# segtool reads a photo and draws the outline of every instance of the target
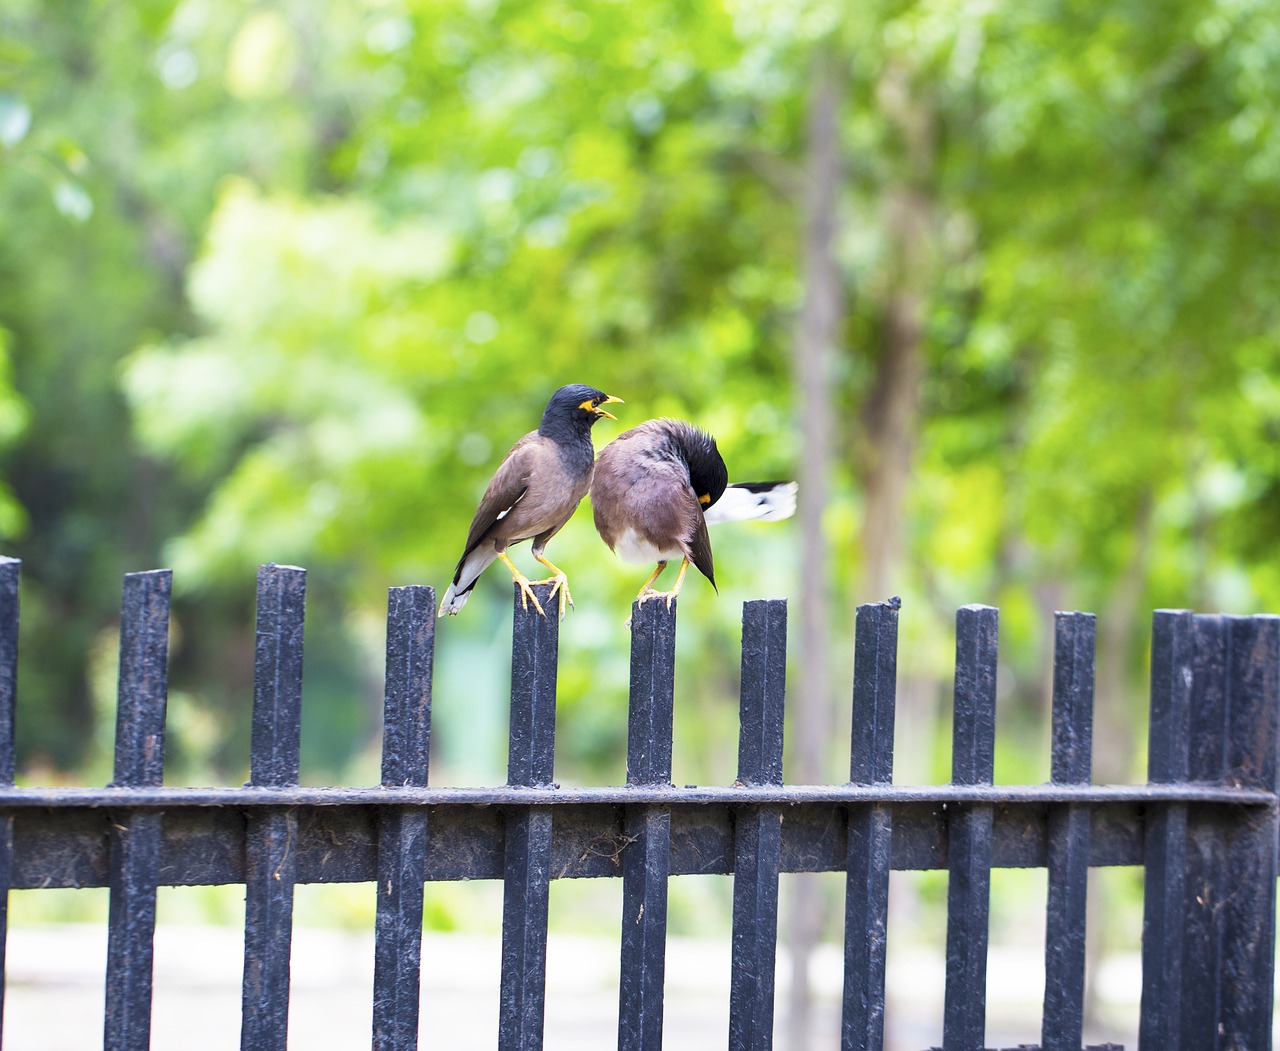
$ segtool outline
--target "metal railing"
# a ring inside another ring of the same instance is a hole
[[[661,1048],[669,876],[690,873],[733,874],[730,1051],[772,1046],[779,873],[837,871],[846,875],[842,1049],[883,1046],[889,870],[948,870],[944,1049],[972,1051],[983,1048],[991,869],[1037,867],[1049,871],[1042,1048],[1080,1051],[1084,1008],[1086,893],[1089,867],[1139,864],[1146,869],[1140,1045],[1155,1050],[1214,1048],[1259,1051],[1271,1048],[1277,833],[1276,749],[1280,686],[1280,618],[1208,616],[1160,610],[1154,616],[1148,785],[1091,785],[1095,617],[1063,612],[1055,618],[1051,782],[1027,786],[993,785],[998,615],[990,606],[958,610],[952,782],[940,787],[892,783],[898,601],[860,606],[857,612],[849,783],[829,786],[786,786],[782,777],[787,605],[779,599],[744,604],[738,781],[727,787],[674,787],[671,782],[676,610],[656,601],[633,609],[626,785],[562,789],[552,780],[559,621],[515,606],[508,784],[497,788],[441,788],[428,785],[435,595],[430,587],[393,588],[389,596],[382,785],[365,788],[298,787],[305,571],[273,564],[259,569],[250,783],[237,789],[162,786],[170,583],[168,570],[124,578],[114,781],[105,789],[14,788],[14,719],[18,634],[18,561],[0,560],[0,889],[110,887],[104,1032],[108,1050],[149,1047],[156,887],[244,884],[246,900],[241,1043],[246,1050],[286,1048],[294,890],[297,883],[377,883],[372,1044],[387,1051],[417,1048],[424,884],[440,880],[499,879],[505,882],[499,1042],[502,1051],[542,1047],[549,889],[554,878],[622,878],[618,1048],[651,1051]]]

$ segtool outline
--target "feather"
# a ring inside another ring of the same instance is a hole
[[[796,482],[764,482],[760,483],[734,483],[728,486],[718,500],[705,510],[705,519],[708,525],[726,522],[751,520],[772,521],[785,519],[793,515],[796,509],[797,487]]]

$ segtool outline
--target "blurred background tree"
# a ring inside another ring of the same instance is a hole
[[[682,598],[676,780],[733,779],[737,612],[743,597],[788,595],[805,629],[791,733],[791,780],[843,778],[853,605],[903,595],[898,780],[945,780],[953,608],[974,600],[1002,607],[1000,780],[1045,779],[1050,623],[1055,607],[1099,612],[1098,780],[1142,778],[1149,610],[1160,605],[1245,612],[1280,609],[1280,258],[1274,250],[1280,218],[1280,23],[1265,0],[1091,3],[561,2],[554,0],[154,0],[132,4],[8,0],[0,17],[0,533],[24,565],[19,765],[29,779],[103,777],[108,717],[120,573],[161,563],[176,569],[171,780],[222,780],[246,769],[254,565],[293,561],[311,570],[303,768],[309,780],[372,779],[378,742],[383,589],[394,583],[445,584],[491,468],[562,382],[589,382],[627,400],[596,442],[652,415],[686,415],[716,434],[735,476],[805,479],[798,522],[725,529],[715,537],[721,594],[694,580]],[[566,780],[622,779],[627,603],[642,579],[597,543],[585,508],[555,542],[579,605],[564,625],[559,769]],[[491,572],[462,616],[440,624],[436,718],[441,781],[501,780],[509,580]]]

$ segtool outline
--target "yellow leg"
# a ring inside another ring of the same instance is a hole
[[[519,587],[521,591],[522,608],[527,610],[527,603],[531,600],[535,608],[540,615],[546,615],[530,586],[531,582],[519,570],[503,551],[496,556],[505,564],[512,574],[515,582]]]
[[[677,597],[680,591],[686,574],[691,564],[687,557],[682,560],[676,580],[672,589],[666,592],[659,592],[651,590],[647,590],[665,566],[665,562],[660,564],[659,568],[651,578],[636,600],[641,603],[653,598],[664,598],[668,609],[670,609],[672,601]]]
[[[647,593],[651,593],[651,587],[667,566],[668,562],[664,560],[658,562],[657,567],[642,587],[637,596],[637,600],[643,601]]]
[[[573,608],[573,601],[569,590],[566,573],[547,559],[539,552],[534,552],[534,558],[552,571],[553,575],[550,579],[531,583],[553,583],[553,588],[551,594],[553,598],[559,592],[559,615],[562,620],[566,612],[566,603],[569,608]]]

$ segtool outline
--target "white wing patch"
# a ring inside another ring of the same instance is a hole
[[[502,511],[496,516],[495,521],[501,521],[508,515],[526,494],[528,490],[527,489],[522,492],[510,506]]]

